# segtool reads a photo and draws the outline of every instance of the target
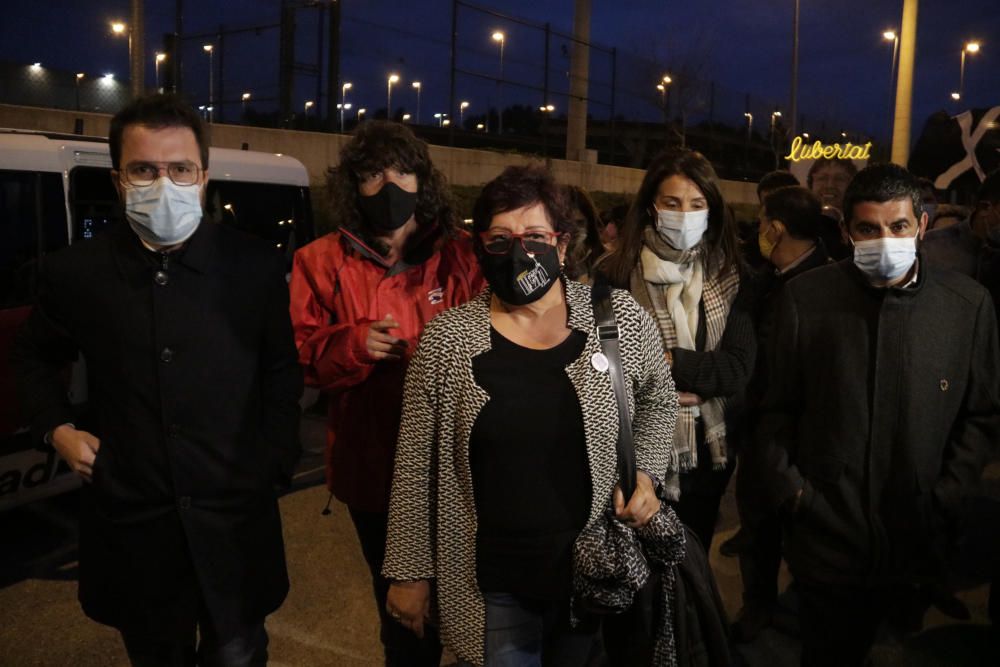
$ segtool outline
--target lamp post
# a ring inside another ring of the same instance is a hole
[[[745,168],[749,171],[749,150],[752,134],[753,114],[745,111],[744,116],[747,120],[747,132],[745,146]]]
[[[416,124],[419,125],[420,123],[421,94],[422,85],[420,81],[412,81],[412,88],[416,89],[417,97],[416,120]]]
[[[775,163],[775,170],[779,169],[779,152],[777,148],[776,123],[778,117],[779,119],[782,115],[781,111],[777,109],[771,113],[770,126],[771,144],[774,155]]]
[[[347,108],[346,105],[346,92],[354,86],[349,82],[345,82],[342,86],[342,99],[341,103],[338,107],[340,111],[340,132],[344,134],[344,113]]]
[[[155,82],[156,88],[158,92],[162,93],[162,89],[160,86],[160,78],[159,73],[160,65],[166,58],[166,53],[156,53],[154,60]]]
[[[459,106],[460,114],[460,122],[459,129],[464,128],[464,112],[471,104],[467,101],[462,101]]]
[[[392,86],[399,81],[399,76],[394,73],[388,77],[387,82],[387,120],[391,120],[392,115],[391,110],[391,98]]]
[[[76,110],[80,111],[80,81],[85,77],[84,73],[80,72],[75,75],[75,83],[76,105]]]
[[[503,63],[503,58],[505,42],[505,34],[501,31],[495,31],[492,35],[492,39],[499,43],[499,78],[497,84],[499,120],[498,125],[498,134],[503,134],[503,115],[502,92],[502,86],[504,74]]]
[[[964,95],[964,76],[966,55],[967,53],[972,54],[978,53],[980,49],[980,43],[974,41],[972,42],[968,42],[962,49],[960,60],[960,82],[958,90],[958,95],[956,98],[953,94],[953,99],[958,100]]]
[[[539,110],[542,114],[543,157],[548,158],[548,118],[551,113],[555,111],[555,106],[551,104],[547,104],[539,107]]]
[[[315,105],[314,101],[310,100],[309,100],[304,103],[304,116],[308,116],[308,110]]]
[[[214,104],[214,46],[210,44],[203,45],[203,50],[208,54],[209,58],[209,103],[208,107],[209,115],[209,124],[213,121],[214,114],[213,110]]]
[[[112,33],[117,36],[127,35],[129,68],[132,68],[132,31],[129,25],[120,21],[115,21],[110,24],[110,26]]]
[[[356,121],[356,123],[360,124],[362,117],[366,112],[366,108],[359,108],[357,112]]]
[[[402,116],[402,122],[404,123],[408,122],[411,118],[411,115],[408,113],[404,113]]]
[[[439,121],[439,127],[444,127],[447,121],[447,113],[435,113],[433,117]]]
[[[899,36],[895,30],[887,30],[883,32],[883,40],[893,43],[890,74],[887,119],[887,140],[891,142],[892,132],[892,112],[894,100],[893,89],[895,81],[895,75],[898,52],[899,40]]]
[[[251,98],[251,92],[244,92],[241,96],[241,100],[242,112],[245,120],[247,108],[247,103]]]

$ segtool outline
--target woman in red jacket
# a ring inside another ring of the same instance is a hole
[[[325,391],[329,397],[327,444],[327,480],[330,492],[347,505],[372,575],[387,665],[439,665],[440,645],[432,632],[421,641],[384,612],[388,582],[380,575],[384,556],[389,493],[406,367],[425,324],[440,312],[471,299],[484,285],[468,234],[457,229],[446,180],[431,162],[426,144],[397,122],[368,121],[360,126],[341,152],[339,166],[330,170],[330,188],[337,229],[296,252],[291,280],[291,313],[297,345],[307,384]]]

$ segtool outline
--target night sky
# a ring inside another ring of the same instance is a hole
[[[716,119],[741,124],[745,92],[751,92],[756,118],[777,106],[787,110],[790,70],[792,0],[703,0],[699,2],[654,0],[592,0],[592,42],[619,48],[617,112],[627,118],[656,119],[661,98],[654,88],[660,70],[670,71],[675,77],[716,81]],[[852,132],[883,136],[886,129],[891,45],[880,38],[883,30],[899,25],[903,0],[801,0],[800,109],[808,126],[823,118]],[[393,92],[393,106],[415,114],[416,103],[411,81],[423,81],[422,122],[430,122],[433,113],[446,111],[451,3],[447,0],[343,0],[342,77],[354,84],[347,101],[372,110],[385,107],[386,74],[397,71],[403,79]],[[929,113],[943,109],[952,112],[1000,104],[1000,9],[998,0],[922,0],[920,4],[914,102],[914,131],[918,133]],[[124,77],[127,72],[127,41],[110,35],[109,20],[129,18],[127,0],[40,0],[5,4],[0,30],[0,60],[43,63],[45,67]],[[463,7],[459,13],[459,67],[486,76],[498,75],[498,48],[489,36],[496,28],[506,31],[504,85],[466,73],[458,77],[458,98],[470,100],[469,116],[497,103],[542,104],[543,32]],[[236,114],[240,92],[249,91],[258,110],[273,110],[277,93],[277,30],[227,37],[224,58],[223,94]],[[279,0],[185,0],[184,30],[188,34],[277,23]],[[491,2],[498,11],[534,22],[550,22],[553,31],[571,33],[573,0],[506,0]],[[161,48],[161,34],[173,28],[175,0],[146,0],[148,85],[153,86],[153,53]],[[600,49],[591,52],[591,115],[605,118],[610,110],[610,56]],[[550,46],[550,100],[561,114],[566,110],[568,41],[554,34]],[[195,99],[207,99],[208,63],[199,39],[185,43],[184,86]],[[316,11],[300,10],[297,61],[307,64],[316,62]],[[982,51],[967,60],[965,98],[959,107],[948,96],[958,86],[960,49],[966,40],[975,38],[983,42]],[[301,74],[296,77],[296,108],[316,96],[316,80]],[[705,94],[690,104],[692,117],[707,113]]]

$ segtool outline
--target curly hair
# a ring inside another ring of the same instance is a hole
[[[509,166],[499,176],[485,185],[473,207],[473,247],[480,258],[484,252],[480,234],[488,230],[494,216],[536,204],[541,203],[555,232],[562,234],[561,243],[565,243],[567,248],[572,248],[579,229],[573,220],[572,207],[566,189],[557,184],[549,169],[539,165]],[[564,269],[568,276],[576,275],[575,258],[572,252],[567,252]]]
[[[437,224],[446,236],[455,236],[457,226],[452,196],[445,177],[431,162],[427,144],[415,136],[410,129],[399,123],[384,121],[369,120],[359,125],[348,143],[341,148],[339,165],[328,170],[327,188],[330,208],[335,225],[350,230],[370,242],[374,239],[374,230],[365,220],[358,207],[359,185],[363,175],[394,167],[417,176],[418,188],[415,217],[420,228],[427,229]]]

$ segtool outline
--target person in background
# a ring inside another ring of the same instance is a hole
[[[929,215],[928,232],[945,229],[969,220],[971,216],[969,207],[949,204],[938,204],[933,219]]]
[[[603,225],[601,237],[602,242],[606,250],[610,251],[614,249],[618,241],[619,231],[623,226],[631,204],[624,204],[613,207],[602,213],[601,217]]]
[[[773,318],[780,288],[794,277],[831,262],[819,238],[823,224],[820,200],[805,187],[785,186],[771,191],[765,196],[760,214],[759,247],[772,269],[754,275],[752,283],[758,350],[753,376],[747,390],[746,418],[748,432],[752,433],[757,425],[761,400],[768,387],[767,341],[772,337]],[[742,452],[736,480],[736,497],[741,523],[740,533],[744,543],[738,553],[744,590],[743,607],[734,626],[734,638],[741,642],[752,642],[770,622],[776,606],[778,594],[778,575],[781,558],[781,523],[779,514],[761,507],[757,501],[763,495],[766,478],[761,475],[754,448],[751,442]]]
[[[573,185],[566,185],[566,190],[573,213],[573,220],[578,226],[578,232],[574,237],[574,243],[569,252],[573,259],[574,275],[568,275],[571,279],[588,282],[594,266],[597,261],[606,251],[602,241],[603,225],[596,207],[588,194],[583,188]]]
[[[327,483],[332,495],[346,504],[371,573],[381,624],[380,635],[387,665],[439,665],[441,649],[433,630],[419,639],[384,612],[389,582],[381,575],[396,438],[399,430],[404,376],[415,345],[426,323],[445,310],[468,300],[482,289],[483,282],[468,235],[458,230],[447,185],[442,174],[432,165],[426,145],[402,124],[370,120],[360,125],[340,153],[340,163],[330,174],[331,199],[339,229],[296,251],[291,279],[291,314],[300,361],[308,385],[328,393]]]
[[[946,557],[959,541],[963,505],[977,488],[986,458],[1000,436],[1000,357],[995,309],[987,291],[966,276],[938,269],[920,258],[917,247],[926,225],[917,180],[902,167],[888,164],[867,167],[853,179],[845,196],[846,227],[854,248],[853,259],[811,270],[784,285],[766,350],[769,367],[767,391],[761,408],[754,459],[760,463],[763,508],[785,513],[784,554],[796,582],[799,599],[803,665],[860,666],[880,633],[898,636],[919,629],[929,592],[941,585]]]
[[[810,167],[807,177],[807,187],[821,199],[824,215],[829,219],[825,221],[821,238],[831,258],[838,260],[848,257],[850,253],[848,240],[841,227],[844,217],[843,201],[846,188],[858,170],[852,160],[839,158],[819,158]]]
[[[16,342],[12,363],[31,428],[85,481],[80,494],[79,601],[88,617],[119,629],[131,664],[144,667],[191,665],[259,666],[268,663],[266,616],[282,605],[289,588],[277,492],[288,487],[300,452],[298,432],[302,380],[288,314],[288,294],[283,257],[268,244],[202,217],[209,166],[209,133],[196,111],[176,95],[151,95],[135,99],[111,119],[109,138],[113,183],[122,202],[125,221],[98,236],[45,257],[36,304]],[[64,371],[80,354],[86,361],[89,392],[86,415],[75,415],[66,392]]]
[[[755,218],[751,220],[741,220],[739,226],[739,240],[743,261],[754,271],[760,270],[767,265],[767,260],[761,256],[758,241],[758,220]],[[781,187],[800,185],[798,181],[794,175],[785,170],[776,170],[765,174],[757,186],[758,203],[762,206],[765,195]],[[733,537],[721,546],[728,552],[733,547],[732,543]],[[723,555],[735,555],[735,551]]]
[[[483,189],[473,211],[476,252],[490,288],[463,306],[447,311],[427,326],[408,371],[394,477],[384,575],[393,581],[388,598],[388,611],[418,635],[425,633],[436,600],[443,643],[466,665],[584,665],[594,649],[598,618],[590,617],[574,628],[570,624],[574,545],[583,528],[606,521],[609,506],[628,527],[641,528],[661,509],[660,494],[676,499],[677,460],[671,445],[678,402],[654,322],[625,291],[612,291],[611,300],[620,333],[621,359],[630,400],[638,484],[630,499],[617,488],[617,408],[607,364],[597,334],[590,287],[564,277],[577,228],[566,193],[542,167],[509,167]]]
[[[597,266],[613,286],[627,288],[659,325],[664,351],[680,396],[681,408],[673,442],[680,458],[681,499],[677,506],[678,517],[696,533],[707,553],[712,541],[720,503],[735,464],[733,446],[738,441],[742,392],[753,370],[756,347],[751,311],[737,297],[742,279],[734,220],[728,216],[715,171],[703,154],[680,148],[667,150],[651,161],[621,233],[619,246]]]

